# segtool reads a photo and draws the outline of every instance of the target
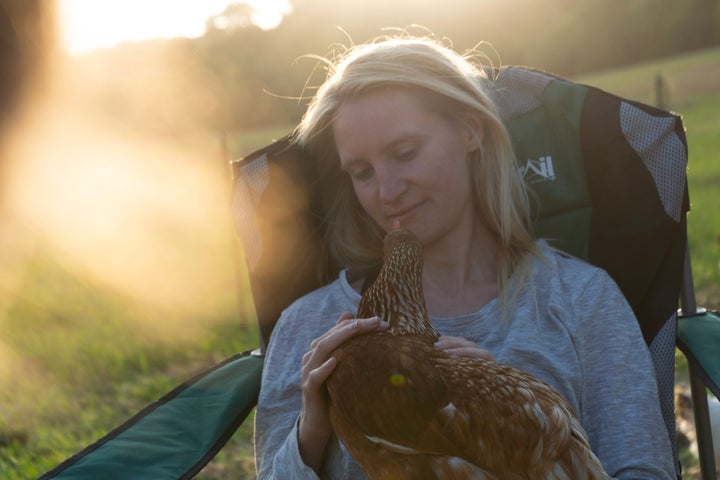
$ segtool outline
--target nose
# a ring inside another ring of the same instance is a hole
[[[380,201],[384,204],[392,204],[399,200],[407,188],[407,182],[399,172],[391,168],[380,169],[377,173],[378,183],[378,193]]]

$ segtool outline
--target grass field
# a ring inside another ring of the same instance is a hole
[[[120,209],[131,197],[118,197],[118,202],[98,204],[72,191],[78,197],[65,218],[58,202],[8,211],[0,225],[0,330],[0,479],[33,479],[103,434],[176,385],[234,353],[257,346],[257,336],[252,317],[252,304],[242,270],[235,269],[239,258],[227,207],[227,168],[218,164],[202,174],[214,193],[188,203],[184,193],[200,188],[192,184],[197,161],[188,159],[166,176],[167,169],[143,170],[153,183],[168,186],[163,192],[150,191],[129,176],[122,190],[103,191],[103,198],[131,189],[133,198],[143,199],[129,214]],[[720,307],[720,135],[720,48],[585,77],[577,80],[653,104],[655,75],[662,74],[667,88],[667,107],[683,115],[690,147],[689,181],[692,204],[688,227],[699,302],[711,307]],[[253,478],[251,422],[247,422],[198,478]],[[246,153],[287,132],[287,127],[234,135],[229,142],[232,150]],[[50,218],[70,219],[85,212],[96,229],[82,230],[91,223],[48,225]],[[124,178],[120,167],[110,172],[96,171],[113,179]],[[51,184],[39,186],[53,194]],[[66,236],[70,229],[81,235]],[[210,149],[205,156],[218,153]]]

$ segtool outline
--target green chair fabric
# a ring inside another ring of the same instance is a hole
[[[205,466],[228,440],[254,407],[259,390],[263,359],[247,352],[230,358],[170,392],[98,441],[43,475],[40,480],[58,479],[67,480],[153,480],[191,478]]]
[[[691,364],[694,371],[703,381],[707,388],[711,390],[716,397],[720,399],[720,312],[705,311],[701,314],[684,317],[678,320],[678,346]]]

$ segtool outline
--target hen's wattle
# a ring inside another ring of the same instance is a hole
[[[411,478],[424,479],[609,479],[599,461],[590,450],[583,430],[570,406],[557,392],[535,377],[503,364],[484,360],[449,356],[433,348],[438,336],[428,317],[422,285],[422,250],[411,231],[394,228],[385,239],[383,265],[377,278],[363,295],[358,310],[358,319],[379,316],[391,324],[386,332],[354,337],[333,352],[338,364],[326,384],[330,401],[330,418],[336,434],[371,479]]]

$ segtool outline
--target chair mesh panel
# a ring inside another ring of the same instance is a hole
[[[686,162],[686,151],[683,143],[675,132],[675,119],[671,117],[650,116],[644,111],[626,102],[622,102],[620,112],[621,128],[627,140],[641,158],[653,177],[666,213],[678,223],[681,216],[685,184],[677,179],[684,178]]]
[[[493,83],[492,88],[490,92],[502,118],[513,118],[532,111],[541,106],[542,93],[554,77],[525,69],[512,67],[506,67],[501,70]],[[518,89],[516,85],[523,85],[523,89]]]
[[[232,206],[237,231],[241,239],[245,256],[250,270],[254,269],[262,255],[263,249],[263,243],[255,214],[260,197],[268,186],[269,178],[267,155],[263,154],[254,160],[239,167],[241,172],[236,177]]]
[[[676,426],[674,396],[674,378],[675,368],[674,357],[677,328],[677,320],[675,313],[658,333],[650,346],[650,351],[655,367],[658,384],[660,404],[665,423],[670,437],[674,458],[678,459],[678,446],[675,440],[676,436]]]

